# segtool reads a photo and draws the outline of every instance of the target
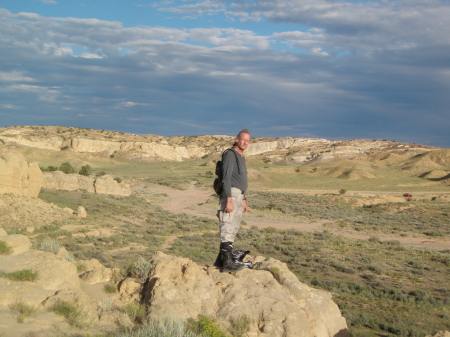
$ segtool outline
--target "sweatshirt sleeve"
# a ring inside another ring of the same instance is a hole
[[[233,150],[229,150],[224,153],[222,160],[222,180],[224,193],[227,198],[232,196],[231,193],[231,182],[234,168],[236,164],[236,158],[234,152],[233,154]]]

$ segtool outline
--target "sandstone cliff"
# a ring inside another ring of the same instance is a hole
[[[447,180],[450,175],[450,150],[421,145],[382,140],[366,140],[362,139],[337,141],[317,138],[255,138],[244,155],[249,158],[292,168],[304,174],[322,175],[351,180],[377,178],[375,171],[379,168],[394,169],[406,175],[437,181]],[[180,161],[204,158],[209,161],[217,160],[223,150],[231,146],[234,140],[233,136],[213,136],[166,137],[151,135],[135,135],[109,131],[47,126],[49,127],[18,127],[0,128],[0,140],[11,146],[42,149],[56,151],[61,154],[65,151],[83,155],[87,158],[112,158],[153,162],[158,161]]]
[[[112,156],[149,161],[180,161],[212,155],[216,156],[233,143],[234,137],[230,136],[163,137],[151,135],[137,135],[109,132],[101,130],[89,130],[50,126],[41,127],[0,128],[0,137],[4,142],[24,146],[58,151],[65,150],[81,153],[88,153],[106,156]],[[266,138],[255,139],[247,150],[246,156],[259,158],[276,162],[295,163],[299,164],[315,161],[325,161],[354,158],[356,156],[373,156],[379,153],[391,153],[406,154],[410,157],[419,154],[425,153],[435,148],[425,146],[384,141],[360,140],[336,141],[314,138],[293,138],[289,137],[280,139]]]
[[[9,149],[6,146],[0,145],[0,193],[9,193],[33,196],[38,196],[42,183],[42,173],[37,163],[28,163],[24,156],[20,153]]]

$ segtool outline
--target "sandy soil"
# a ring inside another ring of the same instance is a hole
[[[450,241],[440,240],[434,238],[418,237],[405,237],[394,235],[384,235],[382,234],[372,235],[356,232],[351,232],[346,229],[342,230],[335,228],[327,227],[327,221],[323,221],[314,223],[282,222],[269,221],[250,219],[244,215],[244,219],[248,226],[256,226],[260,228],[272,227],[280,229],[286,229],[293,228],[304,231],[311,232],[321,232],[325,230],[334,234],[357,239],[366,240],[374,236],[378,237],[382,241],[386,241],[395,240],[404,245],[426,248],[436,250],[443,250],[450,249]],[[202,204],[206,201],[211,194],[211,190],[196,188],[193,184],[186,190],[177,190],[162,186],[154,186],[149,191],[156,193],[166,193],[171,199],[158,205],[173,213],[184,213],[195,216],[205,217],[216,219],[214,211],[210,214],[206,214],[196,210],[194,206]]]

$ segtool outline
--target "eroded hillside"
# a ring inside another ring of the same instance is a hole
[[[355,140],[333,141],[325,139],[309,138],[255,138],[246,152],[248,158],[260,163],[276,165],[278,171],[281,166],[287,168],[282,172],[289,173],[296,172],[302,174],[351,180],[383,178],[387,174],[379,172],[393,170],[406,176],[420,177],[428,181],[440,181],[447,185],[450,174],[450,150],[421,145],[382,140]],[[213,162],[219,157],[221,152],[232,144],[233,136],[214,135],[165,137],[154,135],[136,135],[117,132],[58,126],[21,126],[0,128],[0,139],[4,145],[26,149],[36,149],[42,152],[28,151],[27,157],[34,161],[47,156],[41,151],[51,151],[53,158],[63,159],[78,154],[84,155],[84,159],[95,158],[133,160],[148,162],[162,162],[166,161],[181,162],[192,159],[197,160],[202,159]],[[268,168],[267,172],[274,168]]]

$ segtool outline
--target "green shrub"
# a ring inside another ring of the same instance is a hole
[[[36,308],[33,306],[27,304],[20,300],[17,300],[16,302],[9,305],[9,309],[14,313],[17,314],[17,322],[20,323],[24,323],[25,318],[32,315],[36,312]]]
[[[1,241],[0,239],[0,255],[8,255],[12,254],[13,250],[13,248],[8,245],[5,241]]]
[[[63,162],[65,163],[62,163],[59,169],[64,173],[67,174],[74,173],[75,171],[75,170],[72,165],[68,162]]]
[[[85,319],[86,321],[86,315],[77,304],[68,302],[63,300],[57,300],[48,310],[53,312],[59,315],[64,316],[69,324],[75,327],[82,328],[86,326]]]
[[[0,277],[2,277],[10,279],[14,281],[33,281],[37,280],[38,276],[38,272],[34,271],[30,269],[22,269],[24,270],[20,270],[8,273],[3,271],[0,271]]]
[[[41,242],[40,246],[40,250],[48,252],[51,252],[55,254],[59,253],[60,245],[58,241],[54,239],[46,238],[45,240]]]
[[[146,317],[147,315],[145,306],[142,304],[134,302],[133,302],[126,304],[121,310],[128,315],[131,321],[140,324],[144,324],[146,321]]]
[[[87,268],[85,264],[81,263],[77,263],[76,265],[77,269],[77,273],[79,274],[85,271],[86,271]]]
[[[90,165],[86,165],[82,166],[79,172],[80,175],[88,176],[92,173],[92,169]]]
[[[45,168],[41,167],[41,169],[40,167],[41,171],[46,172],[50,172],[57,171],[58,169],[58,167],[53,166],[49,165],[49,166]]]
[[[128,267],[127,269],[127,273],[129,277],[132,277],[136,279],[139,283],[143,284],[148,279],[150,270],[152,266],[152,265],[150,261],[146,261],[142,256],[139,256],[139,261],[134,263],[133,265]]]
[[[117,292],[117,285],[113,283],[109,283],[104,285],[104,292],[107,293],[113,293]]]
[[[198,334],[202,334],[206,337],[228,337],[228,335],[218,327],[218,325],[211,319],[207,317],[201,316],[196,320],[192,319],[188,319],[187,324],[187,329]]]
[[[230,322],[231,324],[231,333],[233,337],[240,337],[245,336],[245,335],[250,329],[250,327],[253,321],[252,321],[251,317],[247,316],[248,315],[244,315],[236,318],[232,318]]]
[[[281,284],[282,283],[282,279],[283,273],[278,267],[272,267],[268,270],[272,273],[273,277],[277,280],[277,282]]]
[[[186,324],[179,320],[175,320],[167,318],[160,320],[152,320],[145,325],[136,327],[133,329],[114,335],[116,337],[181,337],[205,337],[205,335],[200,335],[192,331],[186,329]]]

